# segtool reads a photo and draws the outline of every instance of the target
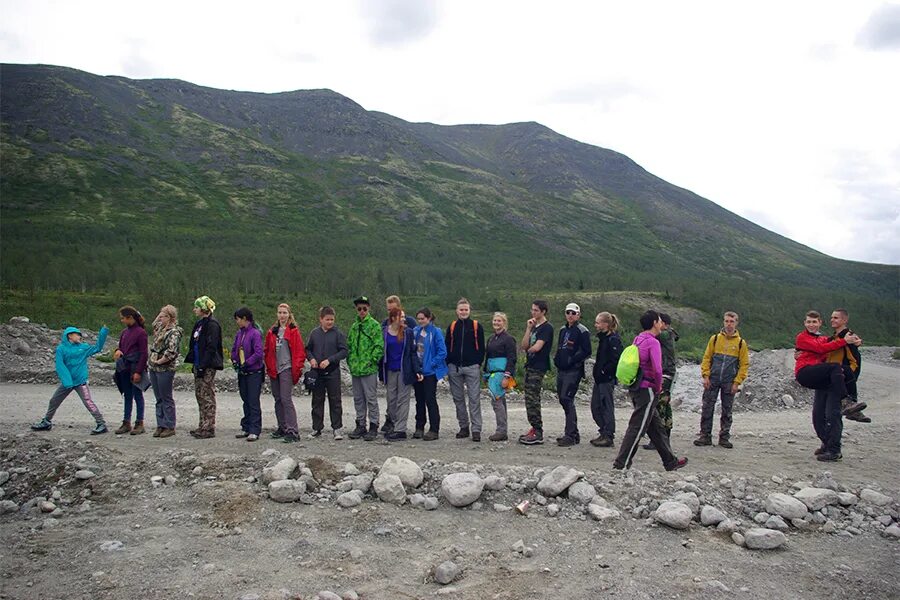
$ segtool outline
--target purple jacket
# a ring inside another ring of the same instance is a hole
[[[651,388],[657,394],[661,393],[662,385],[662,362],[661,347],[658,339],[648,331],[644,331],[634,338],[633,343],[638,346],[640,361],[640,367],[643,374],[643,378],[639,385],[640,388]]]
[[[145,329],[136,323],[126,328],[120,335],[118,349],[126,356],[136,355],[139,357],[131,373],[142,373],[147,368],[148,354],[148,335]]]
[[[262,336],[259,330],[251,323],[246,327],[238,329],[231,352],[232,363],[240,365],[239,349],[243,347],[245,361],[242,367],[241,371],[251,372],[264,369],[264,353],[262,340]]]

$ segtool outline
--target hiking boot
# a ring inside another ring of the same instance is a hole
[[[479,432],[472,432],[471,434],[471,438],[473,442],[480,442],[481,440],[481,433]]]
[[[826,452],[827,450],[825,446],[820,446],[820,447],[815,450],[814,449],[813,455],[818,456]]]
[[[439,432],[429,431],[423,434],[422,439],[424,441],[434,441],[439,439]]]
[[[395,441],[404,440],[408,438],[406,432],[394,431],[392,430],[384,435],[384,438],[389,441]]]
[[[361,424],[357,424],[354,430],[347,435],[351,439],[358,439],[363,437],[367,432],[365,425]]]
[[[136,421],[129,435],[135,435],[144,434],[145,432],[143,421]]]
[[[506,433],[496,432],[487,438],[493,442],[508,441],[508,436]]]
[[[158,438],[163,430],[163,428],[159,427],[158,426],[152,435],[152,437],[156,437]]]
[[[455,434],[456,439],[462,439],[469,438],[470,436],[470,431],[469,427],[464,427],[459,430],[456,435]]]
[[[733,445],[728,438],[722,438],[720,437],[718,441],[718,446],[728,449],[732,449]]]
[[[846,419],[863,423],[869,423],[873,420],[864,414],[861,410],[846,416]]]
[[[842,460],[842,454],[825,451],[816,457],[818,461],[827,462],[834,462]]]
[[[175,435],[175,429],[173,428],[163,428],[159,436],[161,438],[166,438],[171,437]]]
[[[702,435],[693,441],[694,446],[708,446],[712,445],[711,436],[706,435]]]
[[[377,437],[378,431],[378,427],[377,423],[371,423],[369,429],[363,436],[363,441],[373,441]]]
[[[535,427],[531,427],[526,433],[520,435],[518,439],[520,441],[525,438],[531,435],[534,435],[535,431]]]
[[[90,435],[97,435],[104,434],[108,432],[108,428],[106,427],[105,423],[99,423],[90,431]]]
[[[322,434],[322,430],[320,429],[316,430],[314,430],[310,435],[311,438],[316,438],[321,436]]]
[[[850,397],[846,397],[841,400],[841,414],[844,416],[848,416],[854,413],[860,412],[868,406],[865,402],[854,402]]]
[[[387,419],[386,419],[380,430],[383,434],[391,433],[394,429],[394,424],[391,420]]]
[[[675,462],[669,466],[665,467],[666,471],[674,471],[684,467],[689,462],[686,456],[681,458],[677,458]]]
[[[283,434],[280,436],[282,443],[286,444],[299,442],[300,439],[299,436],[292,434]]]
[[[31,425],[30,428],[35,431],[48,431],[52,429],[52,422],[45,418],[43,418],[40,422]]]
[[[214,431],[195,430],[191,432],[192,436],[198,439],[207,439],[216,437]]]
[[[413,439],[422,439],[422,438],[424,434],[424,430],[422,429],[415,429],[413,436],[412,435]]]
[[[646,450],[656,450],[656,446],[651,439],[648,443],[643,445],[642,447]]]
[[[128,421],[123,421],[120,427],[113,432],[117,435],[122,435],[131,432],[131,423]]]
[[[237,439],[241,439],[245,438],[249,436],[249,432],[244,431],[239,432],[241,433],[235,434],[235,438]]]
[[[543,432],[532,428],[525,436],[519,439],[519,442],[525,445],[536,445],[544,443],[543,436]]]
[[[271,432],[270,431],[270,436],[274,439],[279,439],[284,437],[285,436],[284,432],[278,429],[275,430]]]
[[[611,438],[601,434],[597,437],[590,440],[590,445],[597,447],[610,447],[614,446],[614,440]]]
[[[343,432],[342,428],[338,428],[333,430],[333,440],[338,441],[343,440]]]
[[[573,446],[577,443],[575,439],[568,436],[563,436],[558,438],[557,439],[557,445],[561,447],[566,447]]]

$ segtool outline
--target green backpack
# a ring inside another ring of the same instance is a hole
[[[639,381],[639,376],[641,373],[640,365],[639,348],[635,343],[625,348],[622,352],[618,361],[616,371],[616,377],[619,383],[629,388]]]

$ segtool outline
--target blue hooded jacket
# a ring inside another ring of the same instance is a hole
[[[447,351],[443,334],[440,328],[436,327],[432,322],[425,326],[426,338],[424,342],[422,364],[422,375],[429,376],[433,375],[440,380],[448,373],[448,368],[446,363]],[[413,331],[414,335],[415,343],[418,344],[423,327],[417,325]]]
[[[87,359],[91,356],[101,352],[108,336],[109,330],[104,326],[100,331],[96,344],[92,345],[82,342],[76,344],[69,341],[67,336],[71,333],[81,333],[77,327],[67,327],[62,333],[61,343],[57,346],[55,356],[55,366],[57,374],[63,387],[72,388],[85,384],[88,380],[88,366]]]

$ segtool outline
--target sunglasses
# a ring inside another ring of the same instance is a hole
[[[356,307],[357,312],[367,312],[369,309],[369,307],[367,306],[362,305]]]
[[[568,310],[564,312],[568,315],[575,315],[580,314],[576,311],[570,310]]]

